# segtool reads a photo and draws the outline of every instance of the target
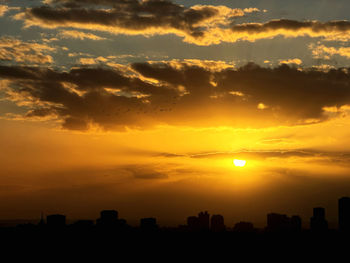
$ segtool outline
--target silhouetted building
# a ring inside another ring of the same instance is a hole
[[[328,229],[328,223],[325,218],[325,209],[321,207],[318,207],[313,209],[313,215],[310,220],[310,228],[312,231],[319,232],[327,231]]]
[[[213,215],[211,218],[211,231],[216,232],[220,232],[225,231],[224,217],[221,215]]]
[[[290,222],[290,227],[291,231],[296,232],[300,232],[302,229],[302,218],[301,220],[300,216],[295,215],[291,217]]]
[[[101,218],[97,219],[97,225],[102,226],[112,226],[117,224],[118,222],[118,212],[115,210],[104,210],[100,212],[100,217]]]
[[[283,214],[271,213],[267,215],[267,230],[272,231],[285,231],[290,229],[290,218]]]
[[[66,216],[64,215],[57,214],[53,215],[48,215],[46,218],[47,226],[51,228],[60,228],[65,227],[66,223]]]
[[[194,216],[191,216],[187,218],[187,225],[189,229],[189,230],[194,231],[199,230],[199,221],[198,217]]]
[[[343,197],[338,200],[338,216],[339,230],[345,232],[350,232],[350,197]]]
[[[85,230],[90,229],[94,227],[94,221],[90,220],[80,220],[76,222],[73,225],[74,228],[80,230]]]
[[[39,222],[38,225],[40,227],[44,227],[45,226],[45,222],[43,213],[41,213],[41,217]]]
[[[140,227],[143,231],[144,230],[150,231],[158,229],[158,224],[157,226],[156,218],[142,218],[140,221]]]
[[[210,216],[208,212],[206,211],[204,212],[200,212],[197,217],[195,216],[191,216],[187,218],[187,225],[189,229],[189,230],[193,231],[202,230],[209,230],[210,218]]]
[[[233,229],[233,231],[238,232],[245,233],[249,233],[254,231],[254,227],[252,223],[248,222],[238,222],[240,223],[236,223]]]
[[[104,210],[100,212],[100,219],[105,222],[113,222],[117,220],[118,218],[118,212],[115,210]]]
[[[209,230],[209,220],[210,216],[208,212],[206,211],[204,212],[200,212],[198,215],[199,225],[199,229],[202,230]]]

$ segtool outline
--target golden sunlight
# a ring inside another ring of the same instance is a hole
[[[244,160],[242,160],[234,159],[233,162],[236,167],[244,167],[246,165],[246,161]]]

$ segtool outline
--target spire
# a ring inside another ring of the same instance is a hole
[[[44,216],[43,212],[41,212],[41,218],[39,224],[40,225],[45,225]]]

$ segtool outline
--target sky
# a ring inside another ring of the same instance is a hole
[[[101,209],[117,209],[120,216],[135,224],[140,217],[156,217],[161,225],[183,225],[187,217],[204,210],[224,216],[226,225],[231,226],[240,221],[250,221],[260,228],[266,224],[266,214],[272,212],[301,216],[306,228],[314,206],[324,206],[331,226],[337,226],[337,198],[350,195],[350,115],[350,22],[348,18],[349,2],[344,0],[244,0],[217,1],[109,0],[0,0],[0,219],[37,219],[41,214],[62,213],[71,219],[97,218]],[[244,167],[234,166],[234,159],[247,161]]]

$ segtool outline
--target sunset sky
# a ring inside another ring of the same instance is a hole
[[[156,217],[161,225],[184,225],[186,217],[204,210],[224,216],[226,225],[231,227],[238,221],[250,221],[261,227],[265,225],[267,212],[275,212],[301,216],[307,227],[314,206],[324,206],[331,226],[337,226],[337,198],[350,195],[350,23],[349,18],[350,2],[345,0],[218,0],[214,1],[194,0],[181,1],[145,0],[0,0],[0,219],[38,218],[41,212],[66,214],[68,219],[97,218],[101,209],[115,209],[132,224],[142,217]],[[234,159],[247,161],[244,167],[234,166]]]

